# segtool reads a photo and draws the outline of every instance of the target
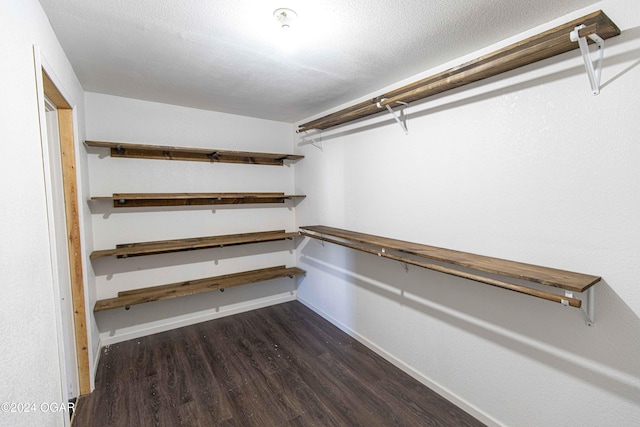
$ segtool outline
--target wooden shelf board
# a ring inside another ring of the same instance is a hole
[[[529,264],[480,255],[388,238],[320,225],[301,227],[299,228],[321,235],[326,235],[379,248],[383,248],[419,257],[459,266],[475,270],[523,280],[576,292],[583,292],[602,279],[596,276]]]
[[[113,206],[118,208],[127,207],[179,206],[194,205],[214,205],[237,204],[252,204],[283,203],[287,200],[305,198],[305,195],[287,195],[283,193],[274,193],[264,192],[262,193],[115,193],[111,196],[104,196],[92,197],[91,200],[98,201],[113,201]]]
[[[225,275],[163,285],[128,291],[120,292],[117,297],[97,301],[93,312],[97,312],[160,300],[169,299],[227,288],[270,280],[285,277],[290,277],[305,274],[304,270],[294,267],[287,268],[283,265],[279,266]]]
[[[434,75],[404,86],[376,97],[303,124],[299,126],[298,132],[314,129],[323,130],[386,111],[385,105],[398,106],[397,101],[410,103],[530,64],[579,48],[577,43],[570,40],[569,34],[580,24],[596,25],[596,32],[601,38],[606,39],[619,35],[621,30],[601,11],[597,11],[511,45]]]
[[[122,244],[117,245],[115,249],[99,250],[92,252],[90,256],[91,259],[113,256],[119,258],[123,258],[158,254],[203,249],[218,247],[276,241],[288,239],[299,236],[299,232],[287,232],[283,230],[213,236],[157,241]]]
[[[154,159],[210,162],[251,164],[272,165],[283,165],[285,160],[290,161],[295,161],[305,157],[301,155],[225,150],[208,148],[195,148],[168,146],[137,144],[116,142],[96,141],[85,141],[86,145],[92,147],[109,148],[111,157],[118,157]]]

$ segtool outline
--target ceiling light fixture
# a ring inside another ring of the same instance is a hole
[[[275,10],[273,14],[275,18],[279,23],[283,29],[289,29],[293,21],[297,18],[297,13],[291,9],[285,8],[280,8]]]

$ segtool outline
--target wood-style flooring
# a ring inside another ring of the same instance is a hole
[[[103,349],[97,373],[95,392],[79,400],[73,427],[130,426],[261,426],[479,426],[483,424],[395,367],[298,302],[290,302],[112,345]]]

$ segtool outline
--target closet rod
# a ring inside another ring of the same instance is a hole
[[[323,130],[353,121],[385,111],[386,105],[395,106],[399,101],[409,103],[487,78],[578,48],[578,44],[570,40],[570,33],[580,24],[588,26],[579,32],[582,37],[595,32],[602,38],[606,39],[621,34],[618,28],[601,10],[554,28],[442,72],[394,90],[370,100],[364,101],[328,115],[300,125],[297,133],[314,129]]]
[[[489,278],[439,265],[430,263],[392,254],[361,246],[344,242],[318,235],[300,231],[301,235],[311,238],[324,241],[367,253],[376,255],[404,263],[413,265],[439,272],[474,281],[498,287],[529,295],[562,304],[567,304],[576,308],[581,308],[581,300],[573,298],[514,284],[500,280]]]

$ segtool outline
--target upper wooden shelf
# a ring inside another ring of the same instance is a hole
[[[391,254],[387,252],[389,250],[411,255],[419,258],[428,259],[480,271],[523,280],[575,292],[583,292],[602,279],[597,276],[590,275],[485,256],[388,238],[319,225],[301,227],[302,235],[326,241],[370,253],[441,272],[539,297],[561,303],[566,302],[575,307],[581,307],[581,300],[510,283],[435,264],[425,262],[411,258]],[[343,242],[345,241],[354,242],[372,247],[372,248]],[[324,237],[331,236],[344,240],[340,241]]]
[[[296,267],[288,267],[283,265],[274,267],[194,280],[119,292],[117,297],[97,301],[93,312],[97,312],[139,304],[190,295],[217,290],[222,290],[233,287],[286,277],[292,278],[295,276],[305,274],[305,271]]]
[[[116,249],[98,250],[91,253],[90,258],[111,257],[123,258],[193,250],[263,242],[269,242],[290,239],[296,236],[300,236],[298,232],[287,232],[284,230],[276,230],[272,231],[259,232],[214,236],[180,239],[136,243],[122,244],[116,245]]]
[[[410,103],[527,65],[539,61],[558,55],[571,50],[578,49],[578,43],[570,40],[570,33],[581,24],[587,26],[582,34],[592,31],[604,40],[621,34],[618,28],[601,10],[559,26],[463,64],[399,88],[371,99],[303,124],[299,126],[298,133],[313,129],[324,130],[382,112],[387,111],[386,106],[394,107],[399,105],[398,102]]]
[[[283,203],[287,200],[299,199],[307,197],[304,195],[287,195],[283,193],[273,192],[265,192],[261,193],[115,193],[111,196],[104,196],[92,197],[91,200],[98,201],[113,201],[113,206],[118,208],[127,207],[181,206],[196,205],[216,205],[239,204],[254,204]]]
[[[86,145],[92,147],[109,148],[112,157],[121,157],[153,159],[230,163],[270,165],[283,165],[285,160],[291,161],[299,160],[305,157],[301,155],[270,153],[237,151],[213,149],[149,145],[115,142],[93,141],[85,141]]]

